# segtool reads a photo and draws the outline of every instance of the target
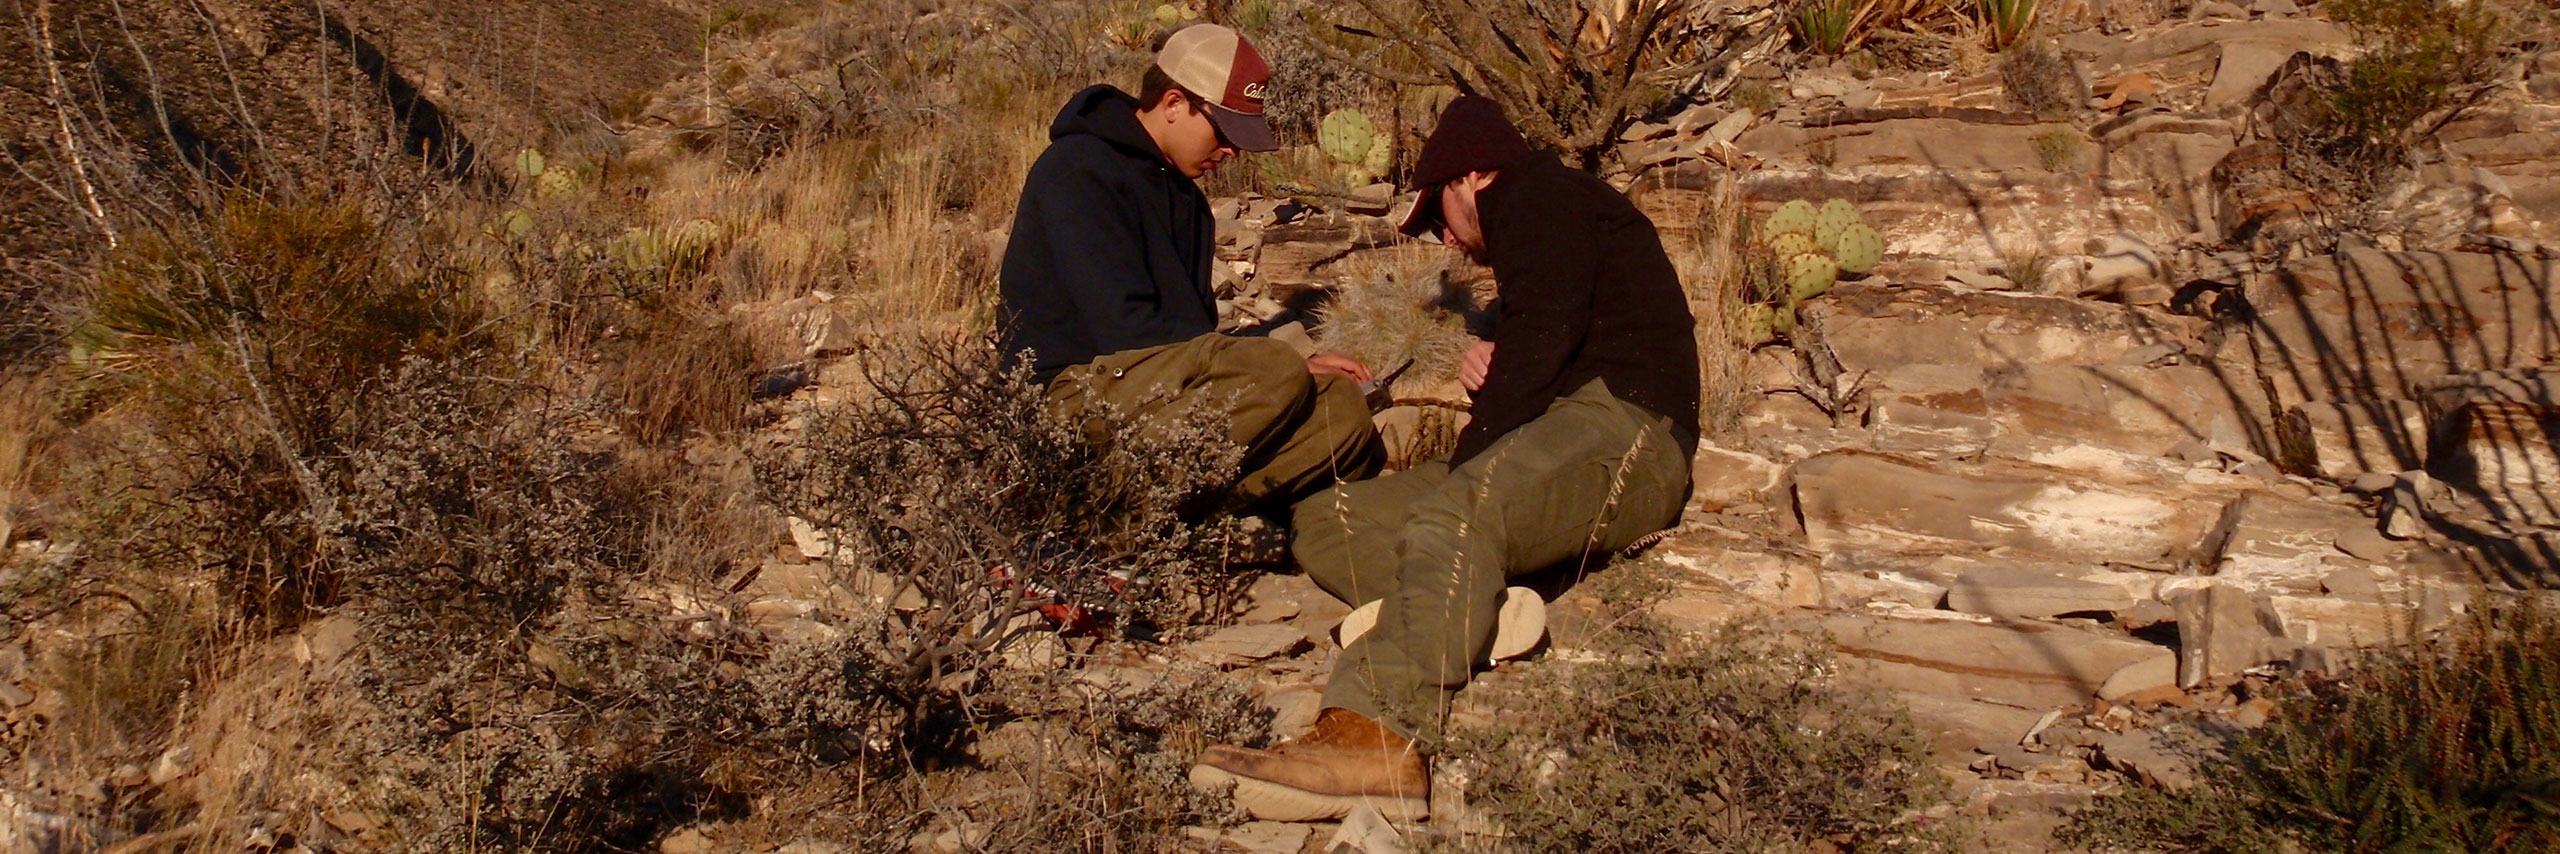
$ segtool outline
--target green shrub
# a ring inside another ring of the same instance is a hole
[[[2497,3],[2442,0],[2342,0],[2327,7],[2328,16],[2348,27],[2365,53],[2343,63],[2324,61],[2287,67],[2273,84],[2276,94],[2270,135],[2285,153],[2286,177],[2345,203],[2335,220],[2350,228],[2362,221],[2406,169],[2411,148],[2472,105],[2494,86],[2506,49],[2508,18]]]
[[[2457,105],[2494,74],[2505,19],[2491,2],[2456,3],[2445,0],[2338,0],[2326,8],[2331,19],[2347,26],[2370,51],[2347,65],[2345,81],[2329,95],[2331,130],[2354,146],[2396,147],[2407,144],[2411,133],[2424,130],[2419,122]]]
[[[2254,852],[2293,846],[2306,851],[2363,852],[2405,851],[2532,852],[2560,850],[2560,617],[2529,601],[2481,613],[2444,636],[2365,654],[2343,676],[2304,684],[2282,695],[2278,712],[2265,727],[2232,735],[2219,757],[2205,762],[2198,786],[2178,794],[2145,789],[2101,800],[2063,827],[2059,838],[2078,846],[2105,851]]]
[[[1835,667],[1826,647],[1754,624],[1734,624],[1704,638],[1677,638],[1646,627],[1641,616],[1621,614],[1623,652],[1605,663],[1533,672],[1520,686],[1498,686],[1492,702],[1503,724],[1458,733],[1451,754],[1468,775],[1467,799],[1507,835],[1500,850],[1538,852],[1797,851],[1828,844],[1861,851],[1954,851],[1946,829],[1921,816],[1946,796],[1918,732],[1896,708],[1832,684]]]
[[[2078,171],[2083,135],[2069,128],[2056,128],[2039,134],[2032,138],[2041,168],[2049,172]]]

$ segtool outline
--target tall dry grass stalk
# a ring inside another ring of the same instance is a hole
[[[1685,288],[1693,317],[1700,362],[1701,400],[1700,425],[1710,435],[1736,427],[1745,401],[1745,367],[1751,342],[1741,340],[1736,333],[1738,315],[1751,302],[1744,264],[1744,248],[1749,239],[1743,201],[1733,174],[1723,173],[1699,196],[1694,228],[1664,230],[1664,246]]]
[[[37,451],[38,432],[47,421],[53,392],[31,379],[0,380],[0,563],[5,563],[16,538],[16,532],[34,496],[34,461]]]

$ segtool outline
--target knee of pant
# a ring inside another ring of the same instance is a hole
[[[1400,554],[1408,555],[1439,553],[1454,559],[1465,549],[1482,547],[1501,543],[1498,514],[1469,512],[1464,508],[1437,501],[1425,500],[1413,509],[1399,533]]]
[[[1340,486],[1336,486],[1315,493],[1295,503],[1290,509],[1292,535],[1299,538],[1314,536],[1342,538],[1349,523],[1348,512],[1349,504]]]

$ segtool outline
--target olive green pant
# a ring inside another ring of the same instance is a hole
[[[1179,417],[1185,405],[1220,406],[1225,410],[1230,437],[1245,450],[1237,479],[1216,502],[1215,511],[1230,513],[1279,508],[1334,482],[1372,477],[1383,467],[1384,449],[1358,383],[1345,375],[1309,373],[1305,359],[1285,341],[1212,334],[1177,343],[1110,354],[1059,373],[1046,390],[1051,410],[1063,418],[1079,419],[1100,403],[1137,418]]]
[[[1515,577],[1575,561],[1596,562],[1675,522],[1688,490],[1689,461],[1674,439],[1670,420],[1610,395],[1597,379],[1455,468],[1439,460],[1373,480],[1339,485],[1300,502],[1294,510],[1293,553],[1315,583],[1353,606],[1384,599],[1375,627],[1343,651],[1324,695],[1324,705],[1358,712],[1425,744],[1436,742],[1451,699],[1469,680],[1491,644],[1500,591]]]

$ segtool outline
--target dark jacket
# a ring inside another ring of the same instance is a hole
[[[1051,124],[1051,143],[1029,170],[1001,267],[998,309],[999,342],[1008,367],[1032,350],[1035,375],[1044,383],[1062,370],[1111,353],[1186,340],[1215,331],[1218,311],[1208,283],[1215,229],[1205,194],[1167,161],[1137,119],[1135,98],[1111,86],[1092,86],[1074,95]]]
[[[1594,176],[1564,166],[1550,154],[1536,154],[1508,165],[1476,198],[1488,259],[1497,281],[1499,306],[1490,374],[1473,399],[1471,420],[1460,436],[1451,464],[1463,463],[1505,434],[1544,413],[1552,403],[1595,378],[1604,380],[1615,397],[1671,419],[1684,454],[1694,454],[1698,431],[1699,381],[1697,350],[1686,297],[1652,223],[1621,194]]]

